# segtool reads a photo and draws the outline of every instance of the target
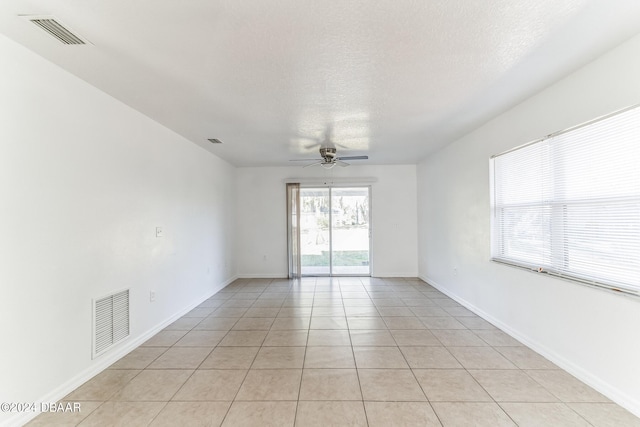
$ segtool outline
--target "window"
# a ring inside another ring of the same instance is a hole
[[[577,280],[589,284],[640,295],[640,108],[634,107],[554,135],[493,157],[491,163],[492,260],[499,261]]]

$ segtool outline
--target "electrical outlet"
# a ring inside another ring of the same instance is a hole
[[[453,267],[453,276],[457,276],[458,275],[458,271],[457,267]]]
[[[163,227],[156,227],[156,236],[157,238],[164,237]]]
[[[156,298],[156,295],[155,291],[150,291],[150,302],[155,302]]]

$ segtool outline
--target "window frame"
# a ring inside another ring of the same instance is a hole
[[[504,221],[505,216],[504,212],[511,207],[506,204],[498,206],[496,202],[497,196],[495,158],[538,144],[548,143],[552,151],[554,138],[608,119],[640,107],[640,103],[623,109],[597,118],[573,127],[553,133],[541,138],[492,156],[490,160],[490,215],[491,261],[497,263],[552,276],[572,282],[610,291],[627,296],[640,297],[640,285],[634,284],[617,283],[613,281],[601,280],[594,280],[593,276],[581,275],[579,271],[571,271],[567,254],[569,247],[566,229],[570,226],[568,222],[568,208],[576,206],[575,202],[554,198],[550,200],[537,203],[530,203],[530,205],[538,207],[540,214],[546,207],[550,212],[550,223],[555,224],[549,234],[548,242],[544,239],[543,244],[549,244],[549,261],[548,265],[507,256],[504,255],[504,234],[507,228],[495,226],[497,221]],[[552,194],[559,191],[558,182],[554,174],[563,173],[564,169],[558,168],[557,163],[562,161],[551,152],[552,174]],[[589,200],[593,203],[599,199],[594,198]],[[559,262],[564,264],[558,269]],[[499,231],[501,236],[495,235]]]

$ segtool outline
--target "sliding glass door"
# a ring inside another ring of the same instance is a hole
[[[318,188],[300,188],[300,250],[302,275],[370,275],[370,187],[320,187]]]

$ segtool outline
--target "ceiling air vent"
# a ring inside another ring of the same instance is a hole
[[[210,138],[212,139],[208,139],[208,141],[214,144],[222,144],[222,141],[218,140],[220,139]]]
[[[69,45],[83,45],[88,43],[79,36],[73,33],[53,17],[39,16],[23,16],[27,19],[64,44]]]

